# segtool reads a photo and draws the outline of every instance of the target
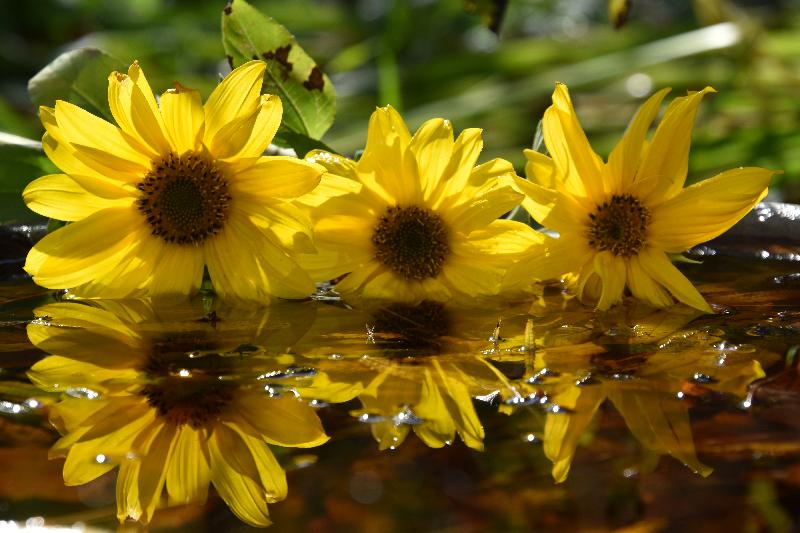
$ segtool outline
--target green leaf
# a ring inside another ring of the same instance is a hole
[[[0,223],[42,221],[43,218],[29,211],[22,200],[21,193],[25,186],[34,179],[42,175],[57,172],[56,168],[48,159],[42,150],[41,143],[28,139],[0,131]]]
[[[288,129],[313,139],[320,139],[332,124],[335,114],[336,97],[334,89],[329,79],[297,43],[296,39],[283,26],[261,13],[243,0],[232,0],[224,10],[222,16],[222,37],[224,49],[233,68],[253,59],[262,59],[267,63],[267,69],[264,81],[264,92],[279,95],[283,104],[283,123]]]
[[[79,106],[96,115],[112,121],[112,117],[108,103],[108,75],[114,71],[127,71],[127,65],[121,61],[93,48],[84,48],[64,52],[29,80],[28,87],[30,99],[37,107],[43,105],[52,107],[57,99],[64,100]]]
[[[300,158],[304,157],[309,152],[318,149],[333,153],[337,153],[323,142],[285,128],[281,128],[278,132],[273,142],[279,146],[291,147]]]

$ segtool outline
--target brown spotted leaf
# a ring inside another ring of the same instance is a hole
[[[222,16],[222,37],[225,50],[233,67],[238,66],[253,59],[261,59],[268,63],[264,81],[264,92],[279,95],[283,104],[283,126],[290,130],[313,139],[320,139],[332,124],[335,113],[335,91],[329,79],[299,45],[293,35],[284,27],[243,0],[233,0],[224,8]]]

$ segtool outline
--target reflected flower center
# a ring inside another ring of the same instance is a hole
[[[219,169],[209,160],[197,154],[190,152],[179,156],[172,153],[153,163],[151,170],[147,173],[137,187],[142,193],[138,202],[138,208],[152,228],[152,234],[160,237],[167,242],[181,244],[196,244],[217,233],[223,226],[226,220],[231,199],[226,181]]]
[[[589,222],[587,234],[589,245],[599,251],[609,251],[618,256],[629,257],[637,254],[644,244],[646,239],[646,230],[651,218],[650,211],[631,195],[615,195],[598,207],[596,211],[589,215]]]
[[[380,216],[372,237],[376,258],[395,273],[407,280],[422,280],[438,276],[450,252],[448,228],[439,215],[425,208],[415,206],[409,207],[392,206],[388,208],[384,214]]]
[[[393,341],[399,348],[412,349],[425,349],[435,353],[441,350],[441,338],[450,334],[451,327],[451,319],[444,305],[437,302],[425,301],[417,305],[393,304],[382,308],[373,314],[373,324],[375,332],[392,334],[398,337]]]
[[[205,426],[222,412],[226,405],[233,400],[235,387],[230,384],[221,382],[216,376],[209,376],[204,375],[191,377],[168,377],[147,385],[141,390],[141,394],[146,397],[148,404],[157,410],[159,416],[176,425],[190,424],[193,428],[197,429]]]

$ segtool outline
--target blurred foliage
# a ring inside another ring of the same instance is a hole
[[[712,84],[719,92],[701,106],[690,163],[690,179],[697,180],[734,166],[755,165],[786,170],[776,181],[772,198],[800,202],[800,144],[798,87],[800,83],[800,14],[791,0],[696,0],[692,1],[522,0],[499,1],[429,0],[253,0],[252,6],[285,26],[336,87],[336,120],[322,141],[347,155],[364,146],[368,116],[376,105],[391,104],[401,109],[412,129],[434,115],[450,118],[458,129],[477,126],[484,129],[486,148],[483,158],[506,157],[522,171],[522,148],[531,146],[536,126],[557,80],[570,85],[580,119],[596,148],[605,156],[622,133],[639,101],[658,87],[671,86],[675,95]],[[224,3],[180,0],[44,0],[34,3],[18,3],[0,25],[0,130],[34,139],[43,131],[27,91],[27,81],[64,51],[91,45],[126,63],[138,58],[157,93],[171,86],[174,79],[207,95],[220,75],[229,70],[219,30]],[[623,8],[627,11],[625,24],[619,27]]]

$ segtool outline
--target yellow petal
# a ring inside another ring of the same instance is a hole
[[[636,176],[633,192],[635,196],[648,204],[673,197],[683,186],[687,175],[689,150],[691,143],[691,133],[698,107],[704,95],[715,90],[707,86],[703,91],[692,92],[686,97],[675,98],[669,105],[654,135]]]
[[[603,185],[601,179],[602,160],[593,151],[575,113],[566,85],[558,83],[552,97],[553,103],[546,111],[543,118],[543,128],[545,143],[561,178],[570,193],[580,196],[587,196],[596,203],[600,203],[603,191]]]
[[[135,199],[131,197],[114,200],[104,199],[88,192],[69,176],[62,174],[55,174],[41,177],[30,183],[23,192],[23,198],[28,208],[46,217],[67,221],[76,221],[87,217],[98,211],[108,208],[119,207],[131,207]]]
[[[613,254],[607,251],[601,251],[594,256],[594,267],[595,271],[600,277],[602,281],[602,292],[597,307],[598,310],[606,310],[619,302],[622,298],[626,283],[626,261],[621,257]]]
[[[129,68],[127,75],[117,72],[112,72],[108,79],[108,97],[111,112],[121,129],[126,133],[150,149],[154,154],[166,155],[170,150],[162,117],[152,91],[138,62],[134,62]]]
[[[267,527],[270,523],[267,502],[282,499],[287,493],[285,475],[265,444],[259,443],[261,448],[258,452],[258,458],[266,473],[271,475],[271,494],[260,482],[261,477],[252,453],[245,442],[232,430],[223,425],[217,425],[208,440],[208,447],[212,481],[218,493],[237,517],[249,524],[258,527]],[[266,466],[272,466],[271,472]]]
[[[205,126],[203,137],[206,146],[211,146],[216,135],[226,125],[239,119],[250,117],[254,115],[258,109],[263,78],[266,66],[263,61],[254,60],[240,66],[227,75],[211,94],[204,106],[205,116]]]
[[[132,246],[128,248],[127,252],[120,256],[114,268],[84,284],[75,287],[70,292],[80,298],[124,298],[146,296],[153,280],[154,272],[163,252],[171,249],[173,245],[165,242],[160,238],[151,235],[146,227],[138,230]]]
[[[198,151],[203,137],[205,116],[199,92],[182,86],[176,83],[175,88],[168,90],[162,94],[160,101],[160,109],[167,133],[174,151],[179,155],[189,151]]]
[[[42,141],[44,152],[57,167],[65,173],[74,177],[88,176],[92,178],[95,183],[107,183],[110,187],[127,188],[141,181],[143,171],[141,166],[130,169],[110,168],[81,154],[71,145],[60,138],[58,130],[51,127],[43,136]],[[84,184],[86,189],[91,191],[90,185]]]
[[[358,175],[365,185],[376,188],[376,192],[384,191],[391,203],[402,205],[416,205],[422,200],[422,190],[416,159],[409,149],[410,135],[405,124],[399,114],[390,106],[376,109],[369,121],[367,143],[363,154],[357,165]]]
[[[263,202],[268,202],[274,198],[289,199],[295,198],[310,192],[319,184],[324,170],[321,166],[291,157],[268,156],[259,158],[257,163],[247,169],[236,174],[230,182],[230,189],[233,194],[239,192],[247,197]]]
[[[713,239],[731,227],[743,217],[761,200],[766,196],[769,183],[775,172],[761,168],[752,167],[728,170],[708,179],[683,189],[670,199],[652,209],[652,217],[648,230],[648,243],[652,246],[673,253],[681,252],[697,244]]]
[[[565,391],[558,393],[554,398],[555,403],[571,410],[571,413],[561,412],[547,414],[545,423],[543,441],[543,449],[545,454],[554,464],[552,471],[553,478],[558,484],[566,480],[579,440],[593,418],[595,413],[605,398],[603,390],[600,386],[584,387],[580,388],[572,386]]]
[[[443,392],[437,385],[431,369],[425,369],[424,378],[421,384],[421,397],[418,405],[414,406],[415,413],[424,420],[420,425],[413,428],[415,432],[427,446],[434,448],[440,448],[452,442],[455,436],[456,430],[453,418],[448,410],[448,406],[455,412],[462,406],[452,404],[452,400],[448,404],[443,397]],[[468,406],[472,407],[471,398]]]
[[[475,128],[469,128],[462,131],[454,142],[452,152],[449,163],[442,173],[442,178],[437,188],[431,192],[428,197],[434,208],[440,207],[451,198],[463,195],[464,191],[468,184],[479,186],[484,185],[486,181],[509,170],[509,165],[504,160],[497,160],[491,161],[481,167],[475,168],[476,163],[483,147],[482,130]]]
[[[410,142],[410,148],[417,160],[423,190],[427,199],[442,177],[442,173],[449,163],[453,150],[453,132],[451,122],[438,118],[426,121],[415,133]]]
[[[170,461],[166,466],[166,487],[169,497],[170,505],[180,505],[190,503],[201,504],[206,501],[211,475],[208,458],[205,452],[206,442],[208,438],[206,429],[194,429],[191,425],[185,424],[177,429],[174,448]]]
[[[152,281],[149,286],[149,292],[151,296],[166,296],[173,295],[187,296],[196,292],[199,288],[202,281],[204,265],[203,248],[194,245],[172,246],[162,246],[162,252],[157,262],[151,266],[152,272]]]
[[[56,128],[46,126],[48,131],[55,130],[54,134],[72,145],[74,149],[82,155],[111,168],[119,167],[124,172],[145,172],[149,169],[151,160],[160,155],[141,144],[132,137],[115,126],[68,102],[57,100],[55,109]]]
[[[574,272],[590,258],[591,251],[582,240],[561,237],[557,239],[547,239],[544,247],[532,247],[528,256],[522,259],[509,270],[509,277],[526,278],[530,280],[542,280],[557,279],[570,272]]]
[[[638,256],[633,256],[628,260],[627,267],[627,282],[633,296],[654,306],[660,308],[667,307],[673,304],[673,300],[669,293],[665,290],[648,275],[642,267]]]
[[[636,438],[643,444],[644,448],[656,453],[667,453],[680,460],[695,472],[705,477],[711,473],[712,469],[702,464],[696,455],[687,403],[677,398],[665,398],[663,394],[657,391],[644,391],[640,392],[626,391],[612,391],[609,397],[624,419],[626,424]]]
[[[502,181],[497,180],[475,190],[468,196],[463,194],[465,202],[460,205],[442,211],[443,216],[449,224],[452,230],[465,234],[477,229],[482,229],[502,215],[510,211],[524,199],[524,195],[517,191],[510,180]]]
[[[629,190],[635,178],[643,148],[646,135],[657,114],[662,101],[670,89],[665,88],[649,97],[645,103],[640,107],[628,127],[622,139],[612,151],[608,160],[608,169],[607,194],[621,194]]]
[[[138,480],[138,492],[144,521],[149,522],[159,502],[166,480],[167,466],[172,458],[176,440],[175,436],[176,426],[172,424],[164,424],[142,457]]]
[[[273,95],[261,95],[258,109],[252,115],[235,119],[220,128],[209,145],[210,152],[218,159],[230,161],[243,158],[259,158],[269,145],[276,133],[281,122],[282,106],[280,98]]]
[[[88,429],[95,434],[102,433],[95,438],[90,438],[84,435],[81,442],[74,444],[70,450],[64,465],[63,474],[65,484],[71,486],[81,485],[87,483],[111,469],[133,449],[133,442],[153,421],[152,414],[148,414],[149,409],[132,409],[127,412],[127,417],[118,411],[101,421],[104,431],[97,426],[92,426]],[[108,463],[98,462],[96,458],[101,454],[110,459]],[[125,408],[124,404],[119,407]]]
[[[654,248],[648,248],[639,253],[640,263],[646,274],[665,287],[677,299],[685,304],[707,313],[713,313],[712,309],[692,284],[670,261],[662,251]]]
[[[523,152],[526,158],[525,173],[528,180],[541,186],[548,189],[552,189],[556,188],[558,181],[556,173],[556,167],[552,158],[537,151],[526,148]]]
[[[88,217],[64,227],[46,236],[35,245],[28,255],[25,266],[26,271],[32,275],[36,283],[49,288],[71,288],[103,275],[113,268],[121,257],[125,255],[136,239],[136,232],[130,231],[142,222],[129,208],[110,208],[95,213]]]
[[[328,438],[314,409],[304,401],[288,395],[277,398],[267,398],[263,394],[241,397],[236,404],[236,413],[256,432],[252,435],[269,443],[280,446],[307,448],[318,446],[326,442]],[[240,430],[247,431],[248,427],[242,424]]]

